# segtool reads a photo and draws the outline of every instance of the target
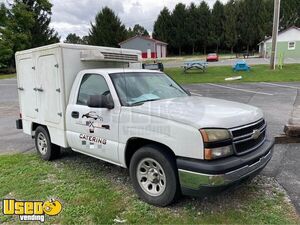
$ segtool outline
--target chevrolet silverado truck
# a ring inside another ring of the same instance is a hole
[[[267,125],[261,110],[253,106],[217,99],[193,96],[163,72],[141,69],[141,55],[139,51],[90,46],[63,44],[56,44],[24,51],[16,53],[18,90],[20,106],[20,118],[16,122],[16,127],[34,138],[37,151],[42,159],[51,160],[57,158],[62,148],[70,148],[75,151],[128,169],[133,186],[140,198],[153,205],[165,206],[171,203],[181,195],[201,195],[211,190],[219,190],[254,176],[262,170],[271,159],[274,142],[267,134]]]

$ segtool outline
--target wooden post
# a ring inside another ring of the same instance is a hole
[[[272,41],[272,49],[271,54],[270,65],[271,69],[275,70],[276,68],[275,62],[276,58],[277,41],[278,33],[279,22],[280,12],[280,0],[274,0],[274,15],[273,24]]]

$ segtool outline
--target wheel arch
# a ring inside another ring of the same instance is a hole
[[[46,125],[44,125],[37,123],[33,122],[31,128],[32,139],[33,137],[34,139],[35,132],[37,128],[41,126],[41,127],[45,128],[48,133],[48,134],[50,138],[51,141],[51,135]]]
[[[164,149],[167,152],[172,156],[173,156],[175,160],[176,156],[173,150],[168,146],[162,143],[149,139],[142,138],[138,137],[133,137],[129,139],[128,140],[126,144],[125,151],[124,157],[125,155],[125,164],[127,168],[129,168],[130,162],[133,155],[137,150],[144,146],[149,145],[154,145]]]

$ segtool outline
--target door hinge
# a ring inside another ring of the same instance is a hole
[[[57,90],[56,88],[56,92],[60,93],[61,91],[59,87]]]
[[[39,111],[37,107],[35,110],[37,113]]]
[[[62,117],[62,113],[57,113],[58,116]]]
[[[57,64],[53,65],[57,68],[59,68],[59,65]]]
[[[33,66],[32,69],[35,70],[35,66]]]
[[[24,89],[25,88],[19,87],[18,90],[23,91]]]

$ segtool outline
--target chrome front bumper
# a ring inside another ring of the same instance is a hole
[[[257,173],[265,167],[272,157],[273,148],[274,142],[270,142],[265,150],[264,155],[260,157],[253,162],[253,160],[250,160],[249,164],[244,165],[239,168],[222,173],[215,173],[211,174],[207,173],[203,173],[198,171],[197,172],[185,169],[179,168],[178,171],[180,184],[185,195],[184,190],[188,190],[195,191],[200,190],[203,188],[207,188],[222,187],[227,186],[233,183],[237,182]],[[226,163],[229,164],[231,163]]]

